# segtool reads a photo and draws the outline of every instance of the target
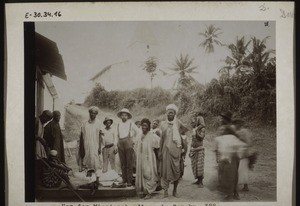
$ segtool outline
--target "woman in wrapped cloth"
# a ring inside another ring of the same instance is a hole
[[[142,119],[141,122],[142,133],[137,138],[137,148],[136,155],[137,153],[136,175],[136,179],[135,184],[138,195],[139,195],[145,199],[151,198],[152,193],[156,190],[157,186],[158,177],[157,170],[156,158],[155,153],[153,149],[155,148],[159,148],[160,141],[160,137],[150,131],[151,127],[151,122],[147,119]]]
[[[205,150],[203,146],[203,140],[205,136],[205,124],[204,120],[202,116],[198,116],[198,117],[193,118],[192,123],[193,130],[191,147],[189,156],[191,159],[193,175],[197,181],[192,184],[197,184],[199,188],[203,188],[204,168],[204,164]]]
[[[72,186],[69,179],[68,172],[72,170],[68,167],[62,162],[61,162],[57,156],[57,151],[55,150],[51,150],[49,155],[47,159],[44,159],[45,163],[43,167],[42,176],[42,185],[48,188],[55,188],[60,186],[63,180],[67,185],[72,187]]]

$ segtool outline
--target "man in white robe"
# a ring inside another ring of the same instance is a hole
[[[154,148],[159,148],[160,141],[160,137],[150,131],[150,127],[151,123],[148,119],[141,120],[142,133],[137,138],[137,152],[136,179],[135,183],[137,192],[140,195],[144,197],[144,199],[148,199],[152,197],[152,193],[156,190],[158,183],[158,178],[156,158]]]
[[[102,169],[99,156],[101,153],[101,136],[102,134],[101,129],[101,125],[100,121],[96,118],[97,115],[99,110],[97,107],[93,106],[89,108],[89,116],[90,116],[89,120],[82,125],[81,130],[80,143],[79,152],[81,160],[81,168],[92,169],[95,171]]]

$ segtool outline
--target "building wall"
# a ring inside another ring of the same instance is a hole
[[[40,71],[37,67],[36,69],[36,73],[35,90],[36,97],[35,95],[35,115],[37,116],[41,115],[41,114],[44,109],[44,85],[42,76]]]

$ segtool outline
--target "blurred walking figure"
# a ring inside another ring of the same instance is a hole
[[[205,124],[204,119],[201,114],[197,116],[192,118],[192,123],[191,123],[193,128],[192,139],[191,147],[189,156],[191,159],[193,175],[197,181],[192,184],[196,184],[201,188],[203,187],[204,169],[205,148],[204,148],[203,144],[203,140],[205,136]]]
[[[154,152],[154,148],[159,148],[160,141],[160,137],[150,131],[151,127],[151,123],[149,119],[141,119],[142,134],[137,137],[137,156],[136,175],[136,179],[135,183],[136,189],[138,194],[144,197],[144,199],[150,199],[152,194],[157,188],[157,183],[158,179],[157,168],[156,157]]]
[[[109,118],[106,117],[103,123],[105,126],[105,127],[102,132],[103,133],[102,138],[102,143],[104,148],[102,149],[103,153],[102,152],[103,158],[103,168],[102,172],[105,173],[107,172],[108,168],[108,163],[110,163],[110,166],[112,170],[115,170],[115,156],[117,153],[118,152],[117,147],[117,137],[114,131],[111,127],[112,123],[113,125],[113,120]]]
[[[140,133],[140,129],[130,120],[132,116],[128,109],[124,108],[116,115],[121,119],[121,121],[117,126],[118,147],[118,151],[121,164],[122,174],[123,183],[129,187],[132,186],[133,182],[133,168],[134,170],[136,160],[135,159],[134,145],[136,140],[136,138]]]
[[[57,153],[57,157],[61,162],[65,163],[64,145],[63,138],[63,137],[59,123],[61,117],[61,113],[58,111],[54,111],[53,114],[53,119],[45,126],[44,133],[44,139],[46,140],[48,147],[49,145],[50,150],[55,150]]]
[[[47,154],[46,150],[47,144],[46,140],[42,137],[44,137],[44,125],[50,121],[52,119],[53,115],[49,110],[44,110],[41,115],[35,119],[35,149],[36,159],[35,172],[36,182],[39,183],[41,175],[42,169],[43,164],[41,159],[43,158],[47,158]]]
[[[244,125],[244,121],[238,119],[232,121],[232,127],[235,132],[235,135],[242,141],[247,144],[248,148],[247,150],[247,154],[244,158],[240,159],[239,167],[238,172],[238,182],[239,184],[243,184],[243,191],[249,191],[248,182],[249,184],[249,170],[252,169],[254,164],[256,160],[257,154],[252,145],[252,135],[250,131]]]
[[[180,164],[183,146],[182,135],[186,133],[187,129],[176,117],[178,110],[177,105],[171,104],[166,107],[167,119],[161,123],[160,127],[162,131],[162,136],[161,141],[160,152],[159,156],[162,161],[161,176],[161,183],[164,190],[164,197],[168,197],[168,192],[169,185],[172,181],[174,185],[173,192],[173,196],[178,197],[177,188],[179,179],[181,175],[181,171]]]
[[[94,169],[94,171],[96,171],[100,169],[102,169],[99,156],[101,153],[101,137],[102,133],[101,128],[101,124],[99,120],[95,117],[97,116],[99,111],[98,107],[94,106],[93,106],[89,108],[89,120],[84,123],[83,124],[81,128],[81,132],[79,149],[79,153],[81,160],[81,169]]]
[[[238,176],[239,160],[246,156],[246,152],[247,144],[242,141],[236,136],[234,131],[232,127],[232,114],[228,112],[219,116],[221,116],[220,120],[221,124],[219,131],[221,132],[219,136],[215,138],[216,148],[216,154],[218,166],[219,187],[226,195],[225,200],[237,199],[238,201],[240,198],[237,189],[238,180]]]
[[[218,128],[218,135],[229,134],[233,134],[233,131],[231,127],[230,129],[230,126],[232,122],[232,118],[233,114],[230,111],[224,112],[218,115],[219,119],[218,118],[220,126]]]

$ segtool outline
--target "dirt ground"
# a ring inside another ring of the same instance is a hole
[[[256,125],[250,128],[253,134],[253,143],[258,151],[259,155],[257,162],[249,175],[249,192],[239,192],[241,202],[248,201],[276,201],[276,130],[274,127],[258,126]],[[198,188],[197,186],[192,184],[195,180],[192,173],[190,158],[187,157],[185,163],[186,165],[183,177],[179,184],[178,188],[179,198],[170,197],[163,199],[163,193],[159,192],[155,194],[152,199],[142,201],[157,202],[181,201],[184,202],[196,202],[221,201],[225,195],[216,190],[217,182],[217,174],[213,140],[215,136],[215,131],[208,131],[204,140],[205,152],[205,163],[204,184],[204,188]],[[66,141],[72,141],[79,138],[79,129],[82,122],[88,119],[88,113],[86,108],[75,105],[68,105],[66,108],[66,118],[64,136],[65,134]],[[139,197],[132,197],[130,198],[98,199],[88,200],[91,201],[140,201]],[[115,114],[113,114],[108,111],[101,111],[97,117],[102,121],[107,116],[112,117],[116,123],[118,120]],[[171,195],[171,187],[169,192]]]

